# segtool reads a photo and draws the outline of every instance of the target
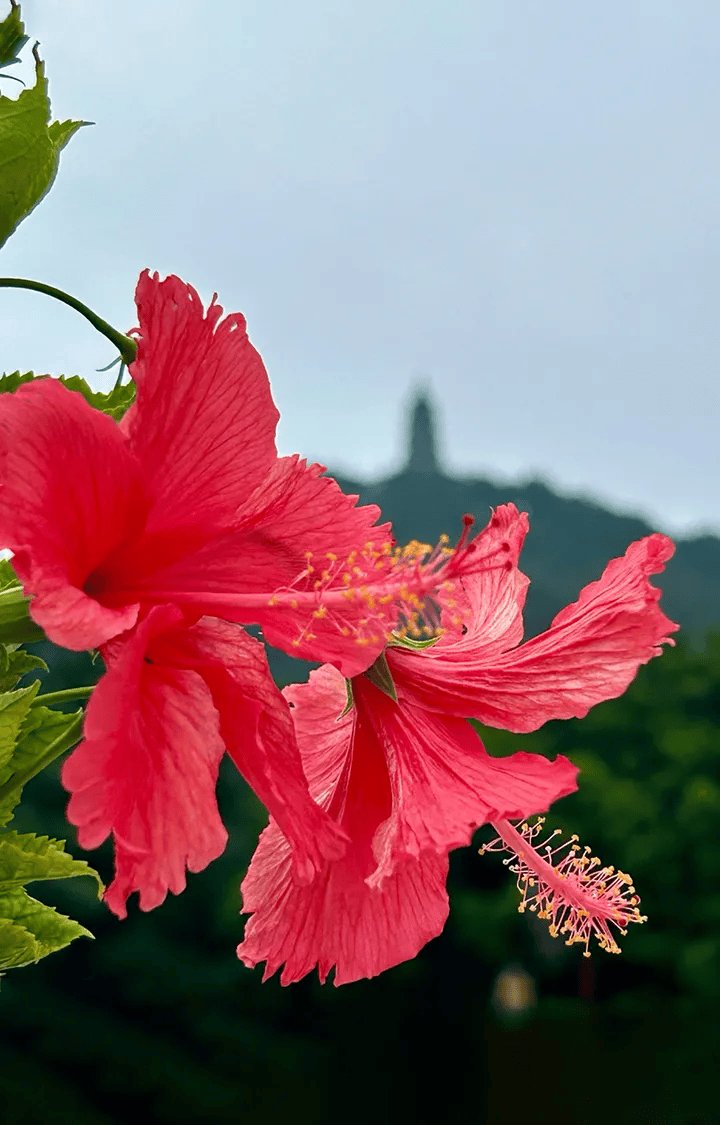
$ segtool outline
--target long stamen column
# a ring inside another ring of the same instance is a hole
[[[640,900],[636,893],[630,876],[610,866],[602,866],[600,860],[592,856],[590,847],[581,848],[575,835],[565,842],[552,847],[550,842],[561,834],[557,828],[541,844],[534,841],[542,830],[545,818],[540,818],[532,825],[523,822],[517,829],[507,820],[492,821],[498,837],[480,849],[480,854],[490,851],[505,851],[511,854],[503,861],[515,875],[522,899],[518,908],[521,913],[528,909],[549,922],[551,936],[567,935],[566,944],[582,943],[585,947],[584,956],[590,956],[589,943],[594,935],[602,948],[611,953],[621,953],[610,926],[624,936],[629,922],[641,923],[647,920],[638,909]]]
[[[324,624],[364,645],[388,641],[398,632],[419,639],[436,637],[440,630],[440,617],[443,604],[452,607],[456,581],[477,572],[510,567],[510,544],[504,542],[483,553],[468,538],[472,517],[463,518],[463,531],[456,548],[447,547],[447,535],[434,547],[415,541],[393,550],[388,542],[380,550],[370,541],[344,559],[329,551],[322,557],[306,551],[304,566],[289,585],[272,591],[187,590],[148,585],[141,593],[154,601],[166,600],[180,604],[197,603],[221,613],[223,608],[246,611],[250,617],[253,610],[286,609],[306,614],[307,625],[292,643],[299,646],[302,640],[313,640],[315,622],[324,619]]]

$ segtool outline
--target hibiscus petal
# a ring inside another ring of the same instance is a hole
[[[661,592],[650,584],[647,576],[661,572],[675,549],[670,539],[657,533],[630,545],[624,556],[610,561],[600,580],[585,586],[578,600],[559,613],[548,630],[514,650],[487,656],[480,636],[477,654],[465,645],[438,646],[421,654],[394,648],[388,650],[388,662],[394,677],[399,697],[435,711],[476,718],[483,723],[516,732],[534,731],[548,720],[584,716],[596,703],[619,696],[633,679],[639,667],[661,652],[660,644],[671,643],[670,634],[678,628],[662,612],[657,603]]]
[[[253,530],[248,529],[249,544],[248,557],[255,575],[248,575],[249,588],[267,572],[271,559],[282,558],[284,565],[273,593],[288,590],[291,601],[271,604],[255,616],[269,644],[306,659],[332,662],[349,678],[369,665],[384,646],[386,630],[396,621],[393,609],[357,592],[359,587],[371,591],[377,562],[390,547],[392,539],[389,523],[377,526],[380,511],[376,504],[356,507],[358,496],[344,494],[333,479],[322,475],[325,467],[293,457],[280,460],[267,483],[267,496],[273,498],[260,514],[248,513]],[[333,589],[341,601],[329,608],[326,598]],[[294,609],[291,595],[297,591],[306,594]],[[350,591],[356,596],[342,596]]]
[[[437,645],[438,652],[452,650],[452,659],[459,659],[461,653],[471,653],[476,659],[481,654],[487,658],[513,647],[522,640],[523,632],[522,614],[529,580],[516,566],[528,529],[527,513],[520,513],[513,503],[498,507],[488,524],[476,537],[473,543],[474,553],[468,561],[473,567],[473,575],[454,581],[454,589],[445,598],[442,617],[444,632]]]
[[[348,698],[346,682],[340,673],[331,665],[324,665],[310,672],[308,683],[292,684],[283,689],[283,695],[292,709],[292,719],[304,771],[312,798],[337,816],[341,815],[347,779],[340,785],[342,774],[347,772],[350,764],[354,723],[354,712],[347,708]],[[333,805],[333,797],[339,787],[343,791],[340,805]]]
[[[376,506],[356,507],[357,496],[346,496],[320,465],[308,465],[296,456],[280,459],[240,514],[241,526],[141,581],[133,590],[141,598],[202,606],[204,613],[237,621],[260,624],[269,643],[296,656],[335,663],[349,677],[369,666],[385,644],[385,632],[397,618],[389,599],[380,603],[386,577],[375,579],[379,559],[387,557],[391,541],[389,525],[374,526],[380,511]]]
[[[456,717],[434,714],[406,703],[399,706],[363,676],[353,683],[355,706],[382,746],[388,766],[392,798],[392,815],[379,827],[372,844],[378,867],[369,879],[371,886],[383,886],[407,857],[419,859],[428,852],[445,853],[451,849],[469,844],[475,829],[489,820],[524,817],[547,809],[551,803],[576,789],[577,768],[561,755],[551,762],[540,755],[520,752],[505,758],[492,758],[469,723]]]
[[[138,465],[115,421],[95,410],[80,396],[50,378],[23,385],[13,394],[0,397],[0,541],[15,552],[13,563],[29,594],[34,595],[30,614],[56,644],[76,651],[97,646],[131,627],[138,617],[137,600],[110,609],[85,594],[83,587],[100,561],[122,541],[142,529],[147,509],[140,481]]]
[[[220,717],[220,735],[230,756],[291,843],[293,851],[294,877],[300,881],[309,881],[328,859],[337,859],[345,851],[346,837],[342,830],[310,796],[300,758],[288,705],[272,680],[267,664],[264,647],[237,626],[206,617],[191,627],[169,630],[158,639],[152,650],[153,659],[167,665],[194,669],[206,683]]]
[[[289,846],[274,823],[264,831],[242,886],[244,912],[253,912],[237,954],[249,967],[266,960],[266,979],[285,963],[280,982],[287,985],[317,968],[322,981],[334,967],[336,985],[372,976],[414,956],[425,943],[441,932],[449,910],[446,890],[447,858],[433,854],[401,865],[381,889],[371,889],[366,881],[377,865],[372,850],[373,834],[390,813],[390,794],[383,752],[372,732],[353,710],[340,717],[347,699],[344,681],[334,668],[326,666],[311,673],[309,683],[284,689],[294,706],[293,716],[304,765],[312,794],[343,826],[352,840],[343,858],[323,868],[311,884],[300,887],[292,877]]]
[[[275,825],[264,832],[242,887],[244,911],[253,913],[237,955],[249,966],[266,961],[266,979],[284,964],[281,983],[296,981],[317,966],[322,981],[334,966],[336,985],[371,976],[412,957],[443,928],[449,907],[445,887],[449,848],[468,842],[474,828],[491,817],[522,816],[547,808],[550,802],[574,789],[576,770],[564,757],[552,763],[539,756],[520,753],[505,759],[491,759],[466,722],[399,707],[362,676],[354,681],[355,709],[338,718],[346,698],[342,678],[331,668],[312,672],[309,683],[285,690],[295,705],[294,720],[303,761],[314,796],[338,818],[352,840],[344,857],[324,869],[309,886],[298,887],[291,877],[288,845]]]
[[[350,857],[332,865],[309,886],[299,887],[291,878],[289,847],[276,827],[270,826],[263,834],[242,887],[244,911],[252,913],[237,951],[239,959],[250,968],[265,960],[264,980],[271,976],[284,964],[280,980],[284,986],[300,979],[317,966],[321,982],[335,967],[335,986],[374,976],[416,955],[423,946],[442,931],[448,912],[448,899],[445,887],[448,865],[446,856],[423,856],[422,862],[407,860],[379,890],[370,889]]]
[[[64,764],[61,781],[72,794],[68,807],[68,819],[77,826],[81,847],[95,848],[112,832],[115,841],[116,877],[104,896],[108,905],[121,918],[126,916],[126,897],[139,890],[141,908],[148,911],[163,902],[168,890],[178,894],[185,888],[185,870],[198,871],[223,852],[227,837],[217,809],[215,790],[219,764],[224,749],[216,711],[207,687],[196,671],[162,666],[146,655],[155,635],[177,623],[182,614],[172,606],[155,607],[129,635],[106,653],[110,668],[93,693],[85,717],[85,739]]]
[[[135,292],[139,319],[138,356],[130,371],[138,387],[137,399],[122,423],[144,468],[146,486],[155,503],[148,530],[201,529],[206,535],[233,525],[238,508],[261,482],[276,459],[274,435],[279,416],[272,399],[268,378],[261,358],[247,338],[245,318],[237,312],[222,319],[223,309],[213,300],[206,313],[197,292],[174,275],[163,280],[145,270]]]

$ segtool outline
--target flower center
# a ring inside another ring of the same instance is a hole
[[[441,615],[443,607],[452,607],[456,580],[482,570],[511,567],[509,543],[505,542],[484,553],[476,550],[477,543],[467,541],[474,519],[466,514],[463,518],[463,530],[456,547],[449,547],[448,535],[442,535],[435,547],[413,540],[400,548],[385,544],[380,551],[371,541],[344,559],[331,552],[321,557],[306,552],[307,565],[290,586],[275,591],[266,605],[311,609],[313,619],[321,618],[360,645],[374,644],[381,640],[392,643],[430,642],[442,634]],[[296,642],[313,639],[310,622]]]

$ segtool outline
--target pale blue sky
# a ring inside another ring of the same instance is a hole
[[[720,6],[710,1],[615,0],[591,7],[572,0],[353,0],[221,0],[25,0],[22,12],[47,64],[55,116],[94,120],[67,146],[54,190],[3,249],[0,274],[38,277],[73,292],[122,329],[133,325],[132,288],[142,267],[178,273],[208,298],[216,289],[226,309],[246,312],[251,337],[265,358],[282,418],[279,445],[353,474],[377,477],[400,459],[402,409],[414,379],[429,377],[442,408],[444,443],[452,472],[550,476],[563,491],[591,492],[626,509],[648,513],[665,530],[720,526],[718,371],[720,367]],[[92,374],[112,357],[112,349],[74,314],[36,295],[3,293],[0,299],[0,368]]]

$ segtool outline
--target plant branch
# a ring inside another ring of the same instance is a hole
[[[65,689],[59,691],[36,696],[33,702],[47,706],[64,703],[78,699],[83,699],[87,698],[92,694],[95,685],[91,685]]]
[[[27,289],[46,294],[66,304],[81,314],[100,332],[118,348],[124,364],[129,365],[135,360],[137,349],[137,344],[134,340],[115,329],[80,301],[59,289],[41,282],[19,278],[0,278],[0,287]]]

